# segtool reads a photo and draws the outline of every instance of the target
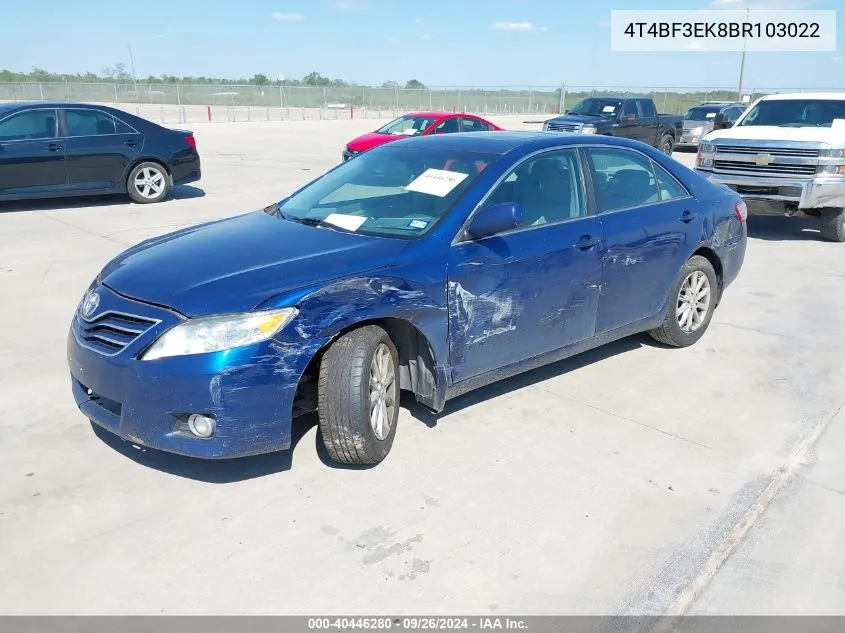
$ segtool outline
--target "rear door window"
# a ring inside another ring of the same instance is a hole
[[[57,111],[52,109],[27,110],[13,115],[0,122],[0,141],[39,140],[57,138]]]

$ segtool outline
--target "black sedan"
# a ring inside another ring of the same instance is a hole
[[[84,195],[126,193],[138,204],[162,201],[173,186],[198,181],[201,176],[200,160],[193,132],[166,128],[126,112],[105,106],[74,103],[0,103],[0,201]]]

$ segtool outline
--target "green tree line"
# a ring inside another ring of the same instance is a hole
[[[264,74],[256,74],[249,78],[231,79],[201,76],[197,77],[189,76],[178,77],[173,75],[151,76],[133,78],[123,63],[118,63],[113,67],[104,68],[99,74],[90,72],[70,74],[53,73],[34,66],[29,72],[14,72],[6,69],[0,70],[0,83],[55,82],[94,83],[130,83],[134,81],[145,84],[177,84],[240,85],[270,85],[322,87],[344,87],[360,85],[353,82],[325,77],[317,72],[312,72],[299,79],[272,80]],[[381,87],[388,88],[425,89],[425,85],[417,79],[411,79],[403,84],[393,81],[384,82]]]

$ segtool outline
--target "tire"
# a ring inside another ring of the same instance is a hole
[[[671,156],[674,150],[675,139],[672,135],[667,133],[661,137],[657,148],[665,154]]]
[[[390,451],[395,437],[399,406],[398,352],[386,331],[377,326],[364,326],[342,336],[330,346],[324,355],[320,365],[318,385],[318,408],[319,428],[323,443],[331,459],[339,463],[360,465],[380,463]],[[378,416],[369,403],[373,397],[377,397],[375,410],[383,403],[383,419]],[[386,376],[379,387],[378,370],[383,363],[388,364],[382,375]]]
[[[838,242],[845,242],[845,209],[840,208],[822,209],[820,220],[820,230],[822,238],[829,241]]]
[[[134,202],[144,204],[160,202],[167,196],[171,187],[170,182],[170,177],[167,171],[161,164],[154,162],[142,162],[135,166],[131,171],[127,179],[126,185],[127,193]]]
[[[708,328],[718,301],[718,280],[712,265],[705,257],[695,255],[684,264],[672,289],[663,323],[649,333],[657,342],[676,347],[687,347],[697,342]],[[708,291],[706,308],[701,310],[703,299],[697,304],[688,304],[684,297],[692,287],[696,287],[702,277],[706,280],[706,286],[701,282],[699,293],[706,287]],[[684,317],[688,313],[692,323],[684,322]],[[687,312],[682,304],[689,305],[691,311]],[[699,309],[693,309],[691,305],[698,305]],[[687,328],[688,323],[692,329]]]

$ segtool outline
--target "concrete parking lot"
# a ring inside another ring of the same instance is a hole
[[[312,416],[298,423],[292,451],[230,462],[202,462],[142,450],[94,433],[71,397],[65,354],[66,330],[81,294],[107,260],[142,239],[182,227],[263,207],[337,163],[344,142],[376,126],[373,121],[295,121],[193,125],[203,160],[203,181],[177,189],[166,203],[144,206],[113,198],[0,204],[0,614],[589,614],[694,613],[845,614],[845,370],[845,245],[822,242],[811,221],[751,218],[747,262],[700,343],[686,350],[666,349],[640,335],[466,395],[434,417],[411,405],[402,409],[394,448],[385,463],[368,470],[332,466],[319,444]],[[511,128],[537,128],[518,119],[493,119]],[[693,153],[677,157],[691,165]]]

